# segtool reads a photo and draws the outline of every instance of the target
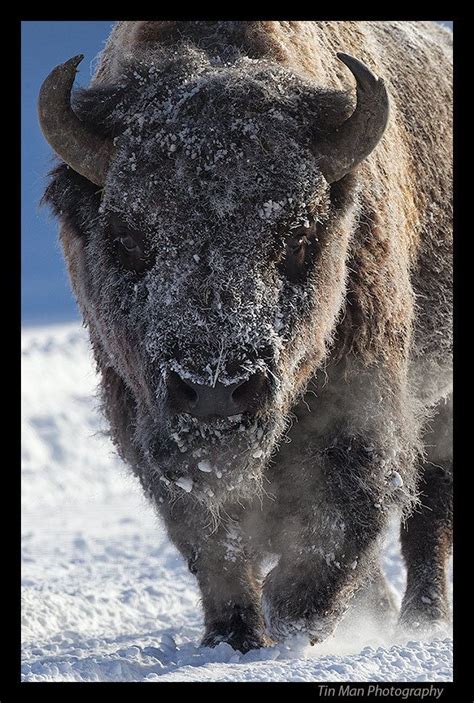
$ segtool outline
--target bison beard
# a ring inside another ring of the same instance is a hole
[[[205,620],[204,645],[226,641],[241,652],[299,632],[315,643],[329,636],[352,601],[366,602],[385,623],[394,608],[378,563],[380,544],[391,510],[402,511],[402,541],[409,577],[401,615],[403,628],[433,630],[449,621],[445,577],[451,532],[449,423],[450,365],[450,166],[449,139],[438,131],[450,124],[448,34],[426,23],[120,22],[114,28],[91,87],[69,99],[79,56],[56,68],[42,86],[39,117],[45,136],[64,161],[54,172],[44,197],[62,221],[61,237],[73,287],[89,332],[101,380],[103,405],[117,449],[136,474],[201,588]],[[413,43],[432,65],[429,75],[420,73],[402,48]],[[266,553],[278,554],[278,561],[266,576],[261,566]],[[360,56],[386,79],[385,83],[356,58],[336,52],[342,48]],[[355,101],[349,97],[350,71],[358,82]],[[391,97],[391,122],[382,140],[388,114],[386,85]],[[426,501],[411,515],[420,490]],[[433,436],[430,422],[443,429]]]

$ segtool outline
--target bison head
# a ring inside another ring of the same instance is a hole
[[[179,50],[161,49],[147,59],[125,65],[118,85],[93,87],[69,99],[79,56],[56,68],[44,82],[40,97],[40,122],[47,139],[65,163],[57,168],[45,196],[64,220],[63,241],[75,291],[90,333],[103,375],[106,404],[115,404],[115,440],[155,496],[186,491],[210,505],[253,495],[262,489],[263,470],[284,431],[292,405],[325,357],[343,301],[347,248],[357,203],[357,180],[349,172],[372,151],[382,134],[387,120],[387,96],[383,83],[353,57],[338,55],[358,80],[356,110],[345,92],[318,88],[275,63],[243,57],[228,63],[184,44]],[[111,375],[121,390],[119,394],[107,393]]]

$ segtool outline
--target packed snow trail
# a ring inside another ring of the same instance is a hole
[[[117,457],[104,433],[105,425],[98,411],[95,396],[97,381],[85,331],[75,325],[26,329],[22,336],[22,506],[22,681],[377,681],[444,681],[452,679],[452,639],[448,636],[429,642],[398,642],[383,640],[380,633],[368,632],[359,626],[349,637],[336,636],[319,646],[310,647],[291,642],[242,655],[224,643],[213,649],[198,647],[203,626],[197,585],[180,555],[170,543],[161,524],[142,495],[139,485]],[[396,529],[390,533],[384,552],[384,568],[400,602],[406,576],[400,558]]]

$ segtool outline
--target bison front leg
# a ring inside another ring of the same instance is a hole
[[[197,562],[197,576],[202,595],[205,621],[205,633],[202,641],[202,645],[213,647],[222,642],[227,642],[235,649],[245,653],[251,649],[259,648],[265,645],[264,624],[260,606],[260,593],[250,562],[238,559],[234,563],[209,561],[207,556]]]
[[[282,508],[281,523],[284,527],[280,544],[281,557],[276,567],[268,574],[263,587],[263,610],[268,630],[272,637],[279,639],[300,633],[305,634],[312,643],[323,640],[332,633],[356,592],[372,574],[379,555],[381,538],[386,526],[391,495],[396,489],[396,484],[386,472],[386,461],[381,459],[371,440],[362,436],[339,435],[328,442],[325,449],[319,452],[319,459],[309,457],[297,469],[303,478],[298,490],[298,514],[293,511],[296,495]],[[296,485],[295,468],[289,472]],[[283,492],[288,496],[289,486],[287,482]]]
[[[238,522],[222,523],[213,531],[209,524],[210,514],[197,504],[184,505],[184,501],[172,509],[163,510],[170,537],[188,562],[189,569],[196,577],[201,591],[205,630],[202,642],[204,646],[213,647],[224,641],[243,653],[265,645],[264,626],[260,601],[260,584],[256,576],[252,560],[245,546]]]

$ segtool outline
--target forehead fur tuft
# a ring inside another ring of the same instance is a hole
[[[219,55],[214,56],[186,41],[181,41],[171,47],[155,45],[149,54],[142,54],[141,60],[132,62],[125,58],[121,70],[121,78],[115,85],[94,87],[77,91],[74,98],[74,109],[83,121],[100,133],[115,136],[123,131],[135,114],[137,103],[147,104],[151,114],[156,114],[161,101],[164,109],[171,106],[174,97],[199,92],[199,97],[192,101],[193,110],[207,106],[214,110],[220,107],[224,116],[230,95],[238,102],[242,110],[261,115],[269,110],[281,110],[288,119],[296,121],[301,131],[316,139],[342,122],[351,112],[351,101],[344,92],[327,89],[323,86],[317,87],[275,62],[261,58],[256,60],[239,52],[227,61]]]

